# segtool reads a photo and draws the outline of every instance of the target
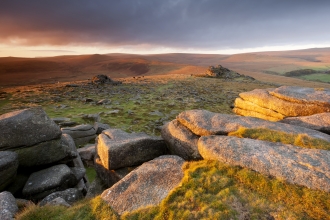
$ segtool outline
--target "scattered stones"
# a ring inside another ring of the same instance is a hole
[[[100,100],[95,104],[100,105],[106,105],[111,103],[111,101],[107,99],[104,99]]]
[[[144,162],[152,159],[161,155],[166,154],[167,150],[166,145],[163,139],[156,137],[149,136],[144,133],[132,133],[130,134],[118,129],[107,129],[102,132],[98,137],[97,145],[96,149],[104,167],[110,170],[126,167],[138,165]]]
[[[10,220],[14,219],[15,214],[18,212],[18,207],[16,203],[16,201],[14,197],[10,192],[5,191],[0,193],[0,219],[3,220]]]
[[[86,120],[90,120],[95,122],[99,122],[101,120],[100,116],[101,115],[97,113],[95,114],[86,114],[82,116],[82,119]]]
[[[31,146],[37,144],[41,142],[47,141],[59,138],[61,135],[61,131],[59,127],[52,121],[40,107],[35,107],[37,108],[33,108],[16,111],[1,115],[0,118],[0,150],[6,150],[13,149],[24,146]]]
[[[18,160],[18,156],[15,152],[5,151],[0,151],[0,177],[1,175],[0,182],[0,191],[1,191],[12,182],[13,182],[16,176],[17,170],[19,164]]]
[[[268,175],[286,180],[290,183],[305,186],[312,189],[322,190],[326,192],[330,192],[330,151],[314,149],[308,149],[286,144],[263,141],[250,139],[225,136],[204,136],[199,139],[198,144],[199,151],[203,158],[209,160],[217,160],[232,165],[236,165],[249,168],[268,176]]]
[[[184,160],[178,156],[170,155],[161,156],[143,164],[110,188],[106,190],[101,194],[101,198],[107,203],[119,214],[136,210],[136,209],[150,205],[158,205],[168,194],[172,189],[178,185],[183,177],[182,167]]]
[[[199,154],[197,144],[199,137],[193,133],[187,128],[181,124],[176,120],[173,120],[162,127],[161,133],[162,137],[165,141],[171,153],[172,154],[177,155],[186,160],[195,160],[202,159],[201,155]]]
[[[67,165],[61,164],[63,165],[57,165],[31,174],[22,191],[24,196],[33,200],[39,200],[54,192],[64,190],[72,187],[76,185],[80,180],[78,180],[71,170]]]
[[[47,204],[56,198],[60,198],[64,199],[65,202],[71,205],[76,202],[82,199],[83,199],[83,194],[78,190],[74,188],[70,188],[63,191],[61,191],[55,192],[45,197],[39,204],[41,206],[43,206]]]

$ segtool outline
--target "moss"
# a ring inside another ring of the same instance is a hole
[[[86,171],[86,174],[88,179],[90,183],[93,182],[97,174],[96,173],[95,169],[91,167],[85,167]]]
[[[286,144],[290,144],[298,146],[305,148],[316,149],[330,150],[330,143],[324,140],[310,137],[305,134],[291,134],[283,132],[268,129],[262,128],[255,128],[251,129],[242,127],[235,131],[228,134],[230,136],[234,136],[242,138],[248,138],[267,141],[274,142],[280,142]]]

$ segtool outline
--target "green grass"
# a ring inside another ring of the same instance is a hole
[[[118,219],[118,215],[105,203],[103,201],[100,197],[96,197],[96,198],[88,200],[86,199],[81,201],[77,203],[72,207],[68,208],[61,206],[51,206],[45,205],[47,206],[40,207],[36,205],[32,205],[28,206],[25,210],[17,215],[15,219],[22,220],[51,220],[49,219],[56,220],[96,220],[105,219],[114,220]]]
[[[133,212],[122,215],[119,219],[222,219],[237,219],[244,216],[248,219],[267,219],[271,215],[276,217],[276,219],[327,219],[330,215],[330,194],[323,192],[289,184],[277,179],[267,177],[248,169],[235,166],[229,166],[216,161],[212,161],[202,160],[203,161],[187,162],[183,165],[184,173],[184,177],[178,187],[172,190],[168,196],[157,206],[145,207]],[[91,200],[83,200],[71,208],[55,207],[48,206],[44,207],[31,206],[18,215],[18,219],[30,220],[41,219],[118,219],[116,213],[112,210],[98,197]]]
[[[86,171],[86,174],[88,179],[90,183],[93,182],[97,174],[96,173],[95,169],[91,167],[85,167]]]
[[[317,81],[325,82],[330,83],[330,74],[324,74],[318,73],[320,74],[314,74],[302,76],[300,78],[308,80]]]
[[[315,138],[308,137],[306,134],[290,134],[283,132],[268,129],[260,128],[250,129],[242,127],[237,130],[237,131],[229,133],[228,136],[234,136],[242,138],[248,138],[261,140],[273,142],[280,142],[286,144],[290,144],[298,146],[305,148],[316,149],[330,150],[330,143],[324,140]]]

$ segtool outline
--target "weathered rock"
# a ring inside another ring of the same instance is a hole
[[[233,112],[238,115],[250,117],[253,117],[262,119],[270,121],[279,121],[280,119],[265,115],[261,113],[249,110],[247,110],[235,107],[234,109],[233,107]]]
[[[92,83],[97,84],[108,84],[110,83],[111,84],[115,82],[107,76],[105,75],[97,75],[92,78]]]
[[[69,134],[73,139],[80,138],[88,136],[92,136],[96,134],[94,127],[88,124],[84,124],[73,127],[63,128],[61,129],[64,134]]]
[[[169,150],[170,150],[171,154],[177,155],[186,160],[195,160],[202,159],[201,155],[199,154],[197,144],[199,137],[193,133],[187,128],[181,124],[176,120],[173,120],[162,127],[161,133],[162,137],[165,141]]]
[[[5,191],[7,191],[11,193],[16,197],[22,197],[22,190],[24,186],[28,179],[29,175],[30,174],[26,174],[26,171],[20,171],[22,172],[18,172],[15,178],[5,189]]]
[[[16,111],[4,114],[0,116],[0,150],[5,150],[14,149],[18,147],[27,146],[31,146],[37,144],[41,142],[47,141],[59,138],[61,134],[61,131],[54,121],[52,121],[40,107],[36,107],[38,108],[33,108]]]
[[[270,89],[266,90],[262,89],[257,89],[247,92],[240,93],[239,95],[243,100],[248,101],[266,109],[270,109],[283,115],[287,117],[294,116],[305,116],[324,112],[328,112],[330,109],[329,107],[321,106],[315,104],[307,103],[302,103],[292,102],[279,98],[275,96],[271,95],[274,89]]]
[[[63,199],[69,204],[71,205],[76,202],[82,199],[83,199],[83,195],[78,189],[72,188],[70,188],[63,191],[61,191],[55,192],[45,197],[39,204],[41,206],[43,206],[47,204],[54,199],[59,197]]]
[[[62,206],[68,207],[72,206],[63,199],[64,198],[58,197],[56,198],[55,198],[47,203],[48,205],[57,206]]]
[[[286,118],[278,122],[304,127],[311,129],[320,131],[325,133],[330,134],[330,113],[321,113],[319,114],[311,115],[311,116],[291,117]]]
[[[57,124],[64,122],[66,122],[70,121],[70,118],[62,117],[59,117],[55,118],[51,118],[51,120],[52,120]]]
[[[17,169],[19,164],[18,160],[18,156],[15,152],[7,151],[0,151],[0,191],[2,191],[7,186],[14,181],[15,178],[17,173]]]
[[[97,135],[101,134],[103,130],[109,129],[111,127],[107,124],[104,124],[99,122],[95,122],[94,124],[94,128],[96,132]]]
[[[96,148],[97,153],[101,160],[104,167],[110,170],[126,167],[138,165],[144,162],[152,159],[161,155],[166,154],[167,150],[164,140],[158,137],[154,137],[147,135],[143,133],[132,133],[130,134],[118,129],[106,129],[98,136],[98,140]]]
[[[249,128],[263,128],[278,131],[294,134],[306,134],[308,137],[322,139],[330,142],[330,136],[321,132],[298,126],[276,122],[272,122],[264,120],[258,118],[237,116],[238,115],[230,115],[210,112],[206,110],[189,110],[181,113],[177,116],[177,120],[182,124],[188,128],[194,133],[199,136],[218,135],[226,135],[230,132],[237,131],[240,127]]]
[[[73,174],[71,170],[67,165],[61,164],[62,165],[57,165],[31,174],[22,191],[23,195],[29,199],[35,200],[39,200],[54,192],[59,191],[66,190],[64,189],[70,188],[76,185],[80,180],[77,180],[75,175]]]
[[[67,161],[77,157],[78,154],[74,151],[71,150],[65,141],[63,134],[60,139],[57,139],[40,143],[33,146],[23,148],[15,149],[15,151],[18,155],[19,162],[20,166],[29,167],[51,164],[55,162],[62,161]]]
[[[254,117],[253,112],[254,112],[257,113],[261,113],[257,116],[262,116],[257,118],[265,117],[263,119],[267,120],[272,119],[274,119],[270,121],[277,121],[282,119],[285,117],[284,115],[270,109],[265,108],[258,105],[252,102],[246,101],[240,98],[236,98],[235,101],[234,105],[235,105],[234,111],[236,114],[235,109],[239,108],[238,109],[238,111],[243,110],[245,110],[245,112],[252,112],[250,115],[243,115],[246,116],[250,116]]]
[[[74,140],[76,146],[80,146],[81,145],[86,144],[90,141],[95,139],[96,137],[96,132],[93,126],[92,126],[88,124],[83,124],[85,125],[80,125],[73,127],[69,127],[63,128],[61,129],[64,134],[69,134]]]
[[[325,107],[328,111],[323,111],[325,112],[329,112],[330,110],[330,90],[328,89],[322,88],[317,89],[304,87],[290,86],[282,86],[278,88],[277,88],[272,91],[270,91],[270,94],[284,100],[291,102],[299,103],[304,104],[312,104]]]
[[[84,164],[88,166],[92,166],[94,163],[94,158],[96,153],[95,144],[90,144],[86,146],[85,147],[79,148],[77,150]]]
[[[94,168],[98,176],[108,188],[110,187],[116,183],[133,170],[136,167],[126,167],[115,170],[110,170],[104,167],[100,158],[96,155],[94,162]]]
[[[93,198],[97,196],[102,194],[102,192],[108,188],[101,179],[97,176],[96,176],[94,180],[90,185],[90,187],[89,187],[86,195],[85,198]]]
[[[10,220],[14,219],[15,214],[18,212],[18,207],[16,203],[16,201],[14,197],[10,192],[5,191],[0,193],[0,219],[3,220]]]
[[[145,163],[133,171],[113,186],[102,193],[101,198],[106,202],[119,214],[121,214],[127,211],[129,212],[149,205],[158,205],[168,194],[172,189],[178,185],[183,177],[182,167],[184,160],[178,156],[170,155],[162,156]]]
[[[249,168],[263,174],[286,180],[290,183],[305,186],[309,188],[330,192],[330,151],[324,150],[300,148],[296,146],[278,143],[249,139],[226,136],[204,136],[199,139],[198,144],[199,151],[203,158],[209,160],[217,160],[232,165],[236,165]]]

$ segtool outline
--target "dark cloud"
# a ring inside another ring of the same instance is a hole
[[[304,44],[329,42],[330,36],[330,29],[327,24],[330,20],[330,1],[284,0],[246,0],[242,1],[222,0],[97,0],[28,0],[0,1],[0,43],[15,43],[27,45],[40,45],[44,44],[57,45],[75,44],[80,45],[90,45],[97,44],[113,46],[146,44],[170,47],[212,49],[256,47],[289,44]]]

